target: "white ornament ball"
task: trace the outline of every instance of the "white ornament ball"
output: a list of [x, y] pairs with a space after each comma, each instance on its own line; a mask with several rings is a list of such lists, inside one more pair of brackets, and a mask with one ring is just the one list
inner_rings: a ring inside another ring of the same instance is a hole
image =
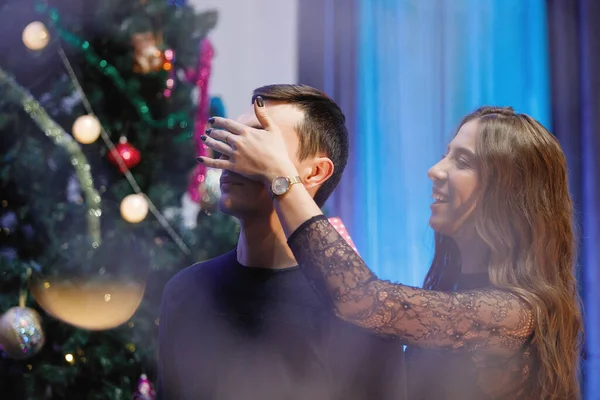
[[38, 21], [34, 21], [27, 25], [23, 31], [22, 35], [22, 39], [26, 47], [32, 50], [40, 50], [46, 47], [50, 40], [50, 36], [48, 31], [46, 27], [43, 23]]
[[201, 197], [201, 206], [204, 210], [209, 212], [214, 211], [217, 207], [218, 201], [221, 195], [220, 184], [220, 178], [223, 171], [219, 169], [207, 168], [204, 181], [200, 185], [199, 190]]
[[73, 125], [72, 130], [73, 135], [75, 139], [79, 142], [83, 144], [90, 144], [96, 141], [100, 135], [101, 131], [101, 126], [98, 120], [95, 116], [91, 115], [84, 115], [77, 118]]
[[0, 319], [0, 345], [5, 354], [10, 358], [19, 360], [26, 359], [36, 354], [43, 346], [45, 339], [41, 324], [41, 319], [38, 313], [34, 309], [23, 307], [13, 307], [6, 311]]
[[184, 227], [190, 230], [197, 228], [198, 215], [201, 209], [200, 203], [193, 201], [189, 193], [185, 192], [182, 196], [181, 201], [181, 209], [180, 213], [182, 221]]
[[125, 197], [122, 201], [120, 207], [121, 216], [128, 222], [133, 223], [138, 223], [145, 219], [148, 213], [149, 207], [148, 201], [144, 195], [140, 194], [132, 194]]

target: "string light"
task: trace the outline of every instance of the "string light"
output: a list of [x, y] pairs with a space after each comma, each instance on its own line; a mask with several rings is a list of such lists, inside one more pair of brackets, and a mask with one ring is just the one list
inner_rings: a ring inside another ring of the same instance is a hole
[[[169, 98], [172, 94], [175, 82], [175, 71], [172, 67], [175, 61], [175, 53], [173, 49], [168, 49], [164, 51], [164, 56], [166, 61], [163, 66], [164, 69], [168, 71], [168, 77], [165, 83], [165, 89], [163, 92], [164, 97]], [[186, 121], [181, 121], [182, 124]]]
[[38, 21], [34, 21], [27, 25], [24, 30], [22, 34], [22, 40], [26, 47], [32, 50], [40, 50], [46, 47], [50, 40], [50, 36], [48, 31], [46, 27], [42, 22]]
[[23, 108], [40, 129], [53, 141], [55, 145], [62, 147], [69, 155], [70, 161], [75, 171], [76, 177], [84, 194], [86, 204], [88, 211], [86, 215], [88, 226], [88, 231], [94, 248], [98, 247], [101, 241], [100, 225], [101, 207], [101, 198], [94, 186], [90, 166], [78, 143], [68, 134], [49, 116], [41, 105], [22, 87], [13, 79], [0, 66], [0, 85], [4, 85], [13, 90], [7, 91], [7, 95], [13, 98], [17, 102], [21, 104]]
[[72, 354], [68, 353], [66, 354], [65, 355], [65, 359], [68, 363], [73, 364], [74, 362], [74, 356]]
[[120, 207], [120, 213], [124, 220], [131, 223], [138, 223], [144, 220], [148, 213], [149, 207], [148, 209], [149, 204], [147, 199], [145, 195], [141, 194], [132, 194], [125, 197], [122, 201]]
[[76, 119], [73, 125], [72, 129], [73, 137], [79, 142], [83, 144], [90, 144], [96, 141], [100, 135], [101, 128], [100, 124], [98, 120], [95, 116], [91, 115], [82, 115]]

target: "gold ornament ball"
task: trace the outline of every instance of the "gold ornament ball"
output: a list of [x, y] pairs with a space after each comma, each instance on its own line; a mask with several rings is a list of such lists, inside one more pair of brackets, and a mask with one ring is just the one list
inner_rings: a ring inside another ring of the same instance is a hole
[[[133, 315], [141, 303], [145, 289], [145, 281], [141, 278], [137, 281], [118, 279], [95, 279], [89, 276], [88, 279], [73, 280], [59, 279], [49, 280], [41, 279], [33, 281], [30, 285], [31, 292], [38, 304], [49, 314], [62, 321], [78, 328], [95, 331], [111, 329], [126, 323]], [[73, 359], [67, 355], [67, 362], [72, 363]]]
[[50, 40], [50, 36], [48, 31], [46, 27], [43, 23], [38, 21], [34, 21], [27, 25], [23, 31], [22, 36], [22, 40], [26, 47], [32, 50], [40, 50], [46, 47]]
[[91, 115], [84, 115], [77, 118], [74, 123], [72, 128], [72, 132], [75, 139], [79, 142], [83, 144], [90, 144], [96, 141], [100, 135], [101, 131], [101, 126], [98, 120], [95, 116]]
[[25, 307], [13, 307], [8, 310], [0, 318], [0, 345], [5, 354], [10, 358], [20, 360], [26, 359], [36, 354], [43, 346], [45, 339], [41, 324], [41, 319], [39, 315], [35, 310]]
[[156, 35], [152, 32], [139, 32], [132, 36], [131, 40], [134, 50], [134, 58], [135, 62], [133, 68], [134, 72], [145, 74], [162, 70], [165, 65], [165, 58], [163, 52], [158, 48]]
[[145, 219], [148, 213], [149, 207], [148, 201], [144, 195], [140, 194], [132, 194], [127, 196], [123, 199], [121, 203], [120, 208], [121, 215], [125, 221], [132, 223], [138, 223]]

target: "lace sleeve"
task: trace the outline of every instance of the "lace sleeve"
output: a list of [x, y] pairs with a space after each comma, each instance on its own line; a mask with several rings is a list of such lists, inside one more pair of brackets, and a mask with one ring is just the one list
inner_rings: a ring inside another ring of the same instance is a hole
[[304, 222], [289, 238], [289, 245], [306, 276], [318, 293], [331, 304], [337, 315], [343, 319], [382, 334], [395, 336], [407, 344], [418, 346], [451, 349], [467, 348], [473, 350], [486, 348], [492, 351], [517, 350], [533, 332], [533, 313], [527, 304], [514, 294], [496, 289], [490, 289], [456, 293], [437, 292], [415, 288], [380, 280], [371, 272], [362, 260], [338, 233], [325, 217], [321, 215]]

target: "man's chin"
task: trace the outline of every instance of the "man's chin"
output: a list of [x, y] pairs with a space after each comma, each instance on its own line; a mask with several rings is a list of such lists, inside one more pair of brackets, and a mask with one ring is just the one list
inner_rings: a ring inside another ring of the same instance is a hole
[[221, 194], [221, 195], [218, 202], [218, 208], [220, 212], [224, 214], [229, 215], [235, 216], [235, 207], [233, 206], [233, 202], [229, 195]]
[[251, 205], [247, 203], [247, 200], [243, 199], [235, 198], [231, 194], [222, 193], [220, 199], [219, 197], [218, 206], [219, 210], [221, 213], [235, 217], [239, 217], [245, 214], [251, 213], [252, 209]]
[[241, 196], [235, 196], [231, 193], [222, 193], [219, 199], [218, 204], [219, 211], [224, 214], [238, 218], [247, 217], [251, 217], [255, 218], [264, 216], [266, 219], [273, 211], [273, 207], [269, 197], [263, 198], [263, 196], [255, 197]]

